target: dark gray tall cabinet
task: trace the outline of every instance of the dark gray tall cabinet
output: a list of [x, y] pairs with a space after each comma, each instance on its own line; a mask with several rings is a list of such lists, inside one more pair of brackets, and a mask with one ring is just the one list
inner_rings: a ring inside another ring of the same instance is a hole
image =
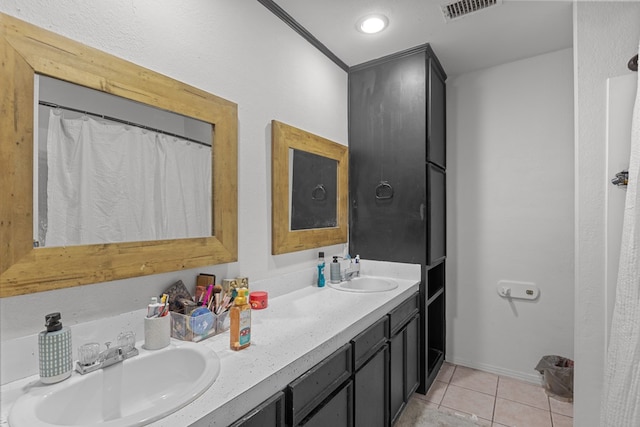
[[420, 359], [420, 384], [418, 391], [424, 393], [434, 380], [444, 359], [445, 343], [446, 177], [446, 141], [445, 88], [446, 75], [430, 45], [421, 46], [350, 68], [349, 79], [350, 220], [350, 253], [369, 259], [422, 264], [422, 282], [420, 286], [420, 320], [419, 337]]

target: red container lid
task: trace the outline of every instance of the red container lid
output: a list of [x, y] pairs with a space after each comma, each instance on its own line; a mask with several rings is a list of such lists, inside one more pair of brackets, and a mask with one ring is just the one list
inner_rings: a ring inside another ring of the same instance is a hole
[[267, 308], [268, 304], [268, 293], [265, 291], [255, 291], [250, 293], [249, 299], [252, 309], [262, 309]]

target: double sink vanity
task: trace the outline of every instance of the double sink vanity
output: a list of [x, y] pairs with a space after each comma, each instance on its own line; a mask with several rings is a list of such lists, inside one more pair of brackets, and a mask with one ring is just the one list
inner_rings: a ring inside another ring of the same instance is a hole
[[[42, 385], [36, 375], [12, 382], [2, 387], [2, 414], [0, 425], [22, 426], [132, 426], [137, 425], [176, 426], [290, 425], [353, 425], [345, 421], [373, 415], [375, 409], [382, 411], [375, 418], [385, 426], [398, 415], [418, 382], [417, 339], [418, 286], [421, 268], [417, 265], [362, 260], [362, 278], [354, 281], [356, 291], [338, 289], [328, 286], [321, 288], [312, 285], [308, 272], [291, 274], [252, 283], [252, 289], [268, 290], [270, 297], [268, 309], [252, 311], [252, 346], [238, 352], [230, 351], [228, 334], [224, 333], [195, 344], [172, 339], [169, 348], [147, 352], [139, 340], [140, 355], [84, 376], [74, 372], [71, 379], [49, 386]], [[380, 290], [385, 283], [398, 286], [389, 290]], [[390, 405], [376, 403], [376, 391], [379, 398]], [[374, 287], [367, 290], [367, 280]]]

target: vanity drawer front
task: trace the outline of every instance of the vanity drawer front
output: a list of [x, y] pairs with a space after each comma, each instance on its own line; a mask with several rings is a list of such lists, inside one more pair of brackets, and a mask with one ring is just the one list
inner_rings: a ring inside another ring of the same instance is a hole
[[416, 293], [410, 297], [389, 313], [389, 319], [390, 337], [394, 336], [413, 316], [419, 312], [419, 293]]
[[284, 392], [279, 392], [251, 411], [239, 420], [234, 423], [231, 427], [285, 427], [284, 416]]
[[353, 384], [350, 380], [337, 392], [324, 402], [311, 414], [305, 419], [298, 424], [294, 424], [293, 427], [353, 427]]
[[341, 348], [322, 362], [292, 382], [287, 388], [287, 412], [291, 416], [287, 417], [290, 425], [294, 425], [298, 423], [350, 377], [352, 372], [352, 359], [351, 344], [349, 343]]
[[388, 325], [389, 323], [388, 316], [384, 316], [352, 340], [353, 350], [354, 370], [356, 371], [360, 369], [360, 367], [386, 343], [388, 336]]

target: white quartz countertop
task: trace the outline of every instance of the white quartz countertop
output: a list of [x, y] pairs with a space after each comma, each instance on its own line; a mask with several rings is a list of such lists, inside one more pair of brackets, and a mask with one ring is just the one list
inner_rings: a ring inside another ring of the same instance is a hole
[[[400, 286], [390, 291], [369, 293], [357, 293], [340, 291], [327, 286], [321, 288], [306, 286], [278, 296], [269, 298], [268, 309], [252, 311], [251, 346], [239, 351], [229, 350], [229, 332], [220, 334], [198, 343], [215, 351], [221, 361], [221, 370], [219, 376], [210, 388], [189, 405], [150, 425], [171, 427], [182, 426], [227, 426], [276, 393], [284, 389], [289, 383], [320, 362], [391, 310], [417, 290], [420, 278], [419, 266], [408, 274], [400, 274], [414, 279], [398, 278], [391, 269], [384, 274], [374, 271], [375, 275], [393, 278]], [[3, 393], [11, 392], [15, 387], [39, 379], [34, 376], [3, 386]], [[1, 424], [5, 424], [10, 407], [3, 405]]]

